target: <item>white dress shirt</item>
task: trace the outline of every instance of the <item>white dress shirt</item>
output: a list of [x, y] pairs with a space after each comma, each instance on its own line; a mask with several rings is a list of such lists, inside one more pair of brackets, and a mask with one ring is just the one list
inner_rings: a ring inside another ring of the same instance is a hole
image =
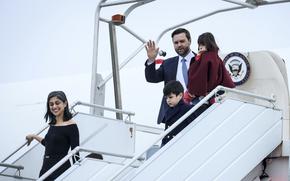
[[183, 86], [185, 92], [187, 89], [187, 85], [185, 85], [184, 78], [182, 72], [182, 63], [181, 61], [183, 58], [187, 60], [186, 61], [187, 71], [189, 68], [191, 59], [195, 56], [194, 55], [192, 51], [189, 51], [191, 52], [184, 57], [179, 56], [178, 65], [177, 69], [176, 80], [180, 81], [180, 82]]
[[[186, 61], [187, 71], [189, 68], [191, 59], [195, 56], [193, 52], [190, 49], [190, 53], [188, 53], [185, 57], [179, 56], [177, 71], [176, 76], [176, 80], [181, 81], [179, 82], [183, 85], [184, 91], [184, 93], [187, 89], [187, 85], [185, 85], [185, 84], [182, 72], [182, 63], [181, 61], [183, 58], [187, 60]], [[150, 60], [148, 59], [146, 63], [148, 64], [146, 65], [149, 65], [155, 62], [153, 61], [155, 60]]]

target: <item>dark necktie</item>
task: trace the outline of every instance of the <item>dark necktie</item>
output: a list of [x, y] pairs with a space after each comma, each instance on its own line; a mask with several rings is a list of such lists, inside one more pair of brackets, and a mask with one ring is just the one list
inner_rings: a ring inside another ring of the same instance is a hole
[[184, 80], [184, 81], [187, 87], [188, 81], [188, 72], [186, 64], [186, 59], [183, 58], [181, 61], [182, 63], [182, 72]]

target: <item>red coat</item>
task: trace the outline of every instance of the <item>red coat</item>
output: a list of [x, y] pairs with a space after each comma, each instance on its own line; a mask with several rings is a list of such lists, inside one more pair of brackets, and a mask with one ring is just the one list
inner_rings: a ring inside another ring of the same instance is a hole
[[232, 88], [236, 87], [232, 80], [222, 61], [218, 55], [217, 52], [204, 52], [199, 59], [194, 61], [190, 66], [189, 70], [188, 83], [188, 92], [193, 95], [198, 96], [204, 96], [208, 93], [210, 92], [219, 85], [220, 85], [227, 87]]

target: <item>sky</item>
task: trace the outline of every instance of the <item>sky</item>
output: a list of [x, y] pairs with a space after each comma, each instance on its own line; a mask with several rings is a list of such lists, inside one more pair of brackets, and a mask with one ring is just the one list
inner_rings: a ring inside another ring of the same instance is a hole
[[[18, 137], [37, 130], [44, 124], [43, 117], [46, 95], [53, 90], [64, 90], [67, 94], [71, 103], [80, 100], [88, 102], [93, 53], [94, 21], [95, 11], [98, 1], [94, 0], [0, 0], [0, 95], [2, 103], [0, 113], [3, 119], [7, 134], [11, 133], [18, 136], [7, 139], [0, 139], [0, 145], [5, 145], [10, 142], [16, 143], [8, 148], [6, 153], [0, 153], [0, 158], [6, 154], [24, 141], [24, 137]], [[288, 22], [290, 18], [290, 2], [281, 5], [265, 6], [252, 9], [246, 9], [218, 14], [183, 27], [187, 28], [191, 32], [192, 40], [191, 50], [196, 51], [197, 47], [196, 41], [198, 36], [204, 32], [212, 32], [215, 36], [222, 54], [237, 51], [241, 52], [267, 50], [273, 51], [285, 59], [286, 65], [290, 71], [290, 26]], [[135, 9], [126, 19], [126, 26], [145, 40], [156, 40], [162, 31], [167, 28], [222, 8], [236, 6], [225, 2], [217, 0], [205, 0], [201, 1], [189, 0], [178, 0], [176, 4], [172, 4], [173, 0], [160, 0]], [[159, 108], [163, 84], [147, 84], [144, 77], [144, 63], [146, 59], [146, 53], [144, 49], [121, 71], [121, 80], [123, 108], [126, 110], [136, 112], [135, 121], [139, 123], [156, 126], [156, 118]], [[106, 23], [100, 23], [98, 71], [104, 79], [110, 72], [111, 66], [108, 27]], [[119, 62], [123, 62], [131, 53], [141, 45], [140, 41], [134, 39], [123, 30], [117, 27], [118, 56]], [[158, 45], [163, 50], [167, 52], [167, 57], [175, 56], [170, 35], [171, 31], [163, 36]], [[101, 10], [101, 17], [109, 19], [115, 14], [124, 12], [127, 6], [122, 5], [118, 7], [107, 7]], [[114, 107], [114, 96], [112, 92], [112, 80], [106, 87], [106, 106]], [[153, 95], [151, 99], [147, 99], [144, 95]]]
[[[1, 65], [0, 70], [0, 83], [15, 82], [57, 76], [91, 72], [93, 49], [94, 23], [94, 14], [98, 0], [88, 0], [84, 1], [78, 0], [46, 0], [42, 1], [32, 0], [0, 0], [0, 21], [1, 25], [0, 34], [0, 47], [1, 51], [0, 58]], [[222, 52], [282, 49], [289, 48], [290, 33], [287, 21], [290, 17], [290, 2], [282, 5], [274, 5], [270, 7], [259, 7], [255, 9], [246, 9], [219, 14], [186, 26], [192, 34], [192, 49], [196, 50], [196, 40], [199, 34], [208, 31], [212, 32], [215, 36]], [[126, 26], [146, 40], [151, 39], [155, 40], [162, 30], [182, 22], [221, 8], [235, 6], [231, 4], [220, 0], [189, 1], [181, 0], [175, 6], [165, 0], [160, 0], [135, 9], [126, 19]], [[101, 23], [99, 60], [98, 71], [100, 72], [109, 70], [111, 65], [107, 29], [107, 24]], [[130, 38], [127, 33], [117, 28], [119, 48], [119, 56], [120, 62], [130, 54], [128, 50], [140, 46], [140, 42]], [[160, 47], [168, 52], [168, 56], [175, 55], [172, 45], [169, 32], [160, 40]], [[123, 5], [115, 8], [107, 7], [102, 9], [101, 16], [108, 19], [115, 13], [123, 13], [127, 6]], [[138, 58], [129, 64], [133, 66], [142, 66], [145, 53], [144, 49]], [[126, 48], [121, 44], [128, 41]]]

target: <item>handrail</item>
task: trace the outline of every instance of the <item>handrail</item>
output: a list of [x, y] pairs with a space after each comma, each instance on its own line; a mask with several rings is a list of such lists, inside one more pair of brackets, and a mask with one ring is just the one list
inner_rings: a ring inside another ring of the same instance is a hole
[[[120, 27], [132, 35], [137, 39], [143, 43], [146, 43], [146, 40], [140, 37], [142, 36], [138, 35], [136, 34], [138, 33], [136, 33], [131, 30], [126, 26], [122, 24], [118, 26]], [[110, 24], [108, 23], [111, 23], [111, 21], [107, 19], [104, 18], [100, 18], [100, 21]]]
[[[120, 70], [132, 60], [144, 47], [145, 43], [146, 45], [146, 40], [141, 37], [124, 25], [120, 25], [118, 26], [122, 28], [129, 33], [137, 39], [143, 43], [129, 56], [120, 64]], [[111, 72], [104, 80], [97, 85], [98, 90], [99, 89], [105, 85], [113, 76]], [[110, 21], [104, 18], [100, 18], [100, 22], [101, 21], [108, 23], [110, 22]]]
[[24, 176], [11, 175], [0, 173], [0, 176], [11, 177], [12, 178], [21, 179], [22, 181], [22, 179], [35, 181], [36, 179], [35, 178], [23, 177]]
[[[127, 27], [124, 25], [118, 25], [143, 43], [139, 48], [137, 48], [135, 52], [134, 52], [127, 58], [122, 62], [119, 69], [121, 69], [129, 62], [143, 49], [145, 44], [146, 44], [146, 41], [142, 38]], [[199, 17], [185, 22], [174, 26], [167, 29], [162, 32], [159, 36], [156, 41], [158, 43], [163, 35], [167, 32], [177, 27], [185, 25], [193, 22], [207, 17], [221, 12], [232, 10], [240, 9], [246, 7], [236, 7], [234, 8], [230, 8], [213, 12]], [[112, 73], [110, 73], [102, 82], [97, 85], [98, 90], [99, 89], [102, 87], [113, 77]], [[104, 22], [109, 23], [110, 21], [104, 18], [101, 18], [100, 16], [99, 20]]]
[[83, 102], [79, 101], [75, 102], [71, 108], [71, 110], [75, 112], [74, 108], [78, 105], [81, 105], [93, 108], [99, 108], [105, 110], [114, 112], [119, 113], [125, 114], [129, 116], [129, 119], [130, 121], [131, 119], [130, 115], [131, 116], [133, 116], [136, 114], [133, 112], [127, 111], [119, 109], [111, 108], [100, 105], [88, 103]]
[[23, 170], [24, 168], [24, 166], [20, 165], [8, 164], [4, 163], [0, 163], [0, 167], [4, 167], [11, 168], [19, 170]]
[[221, 87], [220, 88], [221, 91], [225, 91], [239, 94], [246, 96], [247, 96], [260, 99], [272, 103], [276, 102], [275, 96], [273, 95], [270, 96], [270, 98], [265, 96], [263, 96], [249, 92], [241, 90], [233, 89], [221, 86], [217, 86], [217, 88]]
[[[229, 11], [240, 9], [249, 8], [241, 5], [236, 7], [228, 8], [217, 10], [214, 11], [198, 17], [184, 22], [168, 28], [161, 32], [157, 39], [156, 40], [157, 45], [158, 43], [164, 34], [171, 30], [172, 30], [178, 27], [183, 26], [190, 23], [197, 21], [216, 14]], [[257, 7], [261, 6], [274, 4], [285, 3], [290, 2], [289, 0], [278, 0], [280, 1], [268, 2], [269, 1], [259, 3], [257, 6]]]
[[141, 1], [135, 4], [134, 4], [127, 9], [124, 13], [125, 18], [127, 19], [129, 15], [132, 11], [138, 7], [148, 3], [150, 3], [156, 0], [143, 0], [145, 1]]
[[[27, 145], [28, 141], [24, 141], [26, 142], [24, 143], [20, 146], [13, 152], [9, 155], [3, 160], [0, 162], [2, 163], [6, 161], [17, 152], [25, 146]], [[45, 125], [47, 126], [44, 126], [41, 130], [36, 133], [36, 135], [38, 135], [42, 133], [43, 131], [49, 127], [49, 125]]]
[[216, 14], [223, 12], [234, 10], [246, 8], [244, 7], [239, 6], [237, 7], [227, 8], [219, 10], [216, 10], [210, 13], [208, 13], [204, 15], [198, 17], [184, 22], [170, 27], [161, 32], [159, 36], [158, 36], [156, 40], [156, 44], [158, 44], [163, 35], [169, 31], [175, 29], [175, 28], [183, 26], [188, 24], [205, 18], [213, 15]]
[[[131, 112], [118, 109], [110, 108], [99, 105], [86, 103], [79, 101], [73, 104], [70, 109], [74, 111], [74, 107], [78, 105], [82, 105], [90, 107], [100, 108], [105, 110], [112, 111], [119, 113], [121, 113], [125, 114], [129, 116], [129, 120], [131, 120], [131, 116], [133, 116], [136, 114], [133, 112]], [[24, 141], [26, 142], [22, 144], [14, 151], [4, 159], [1, 161], [1, 165], [2, 164], [10, 158], [16, 153], [20, 150], [25, 146], [27, 145], [28, 141]], [[36, 135], [38, 135], [40, 134], [49, 127], [49, 125], [45, 125], [41, 130], [36, 133]]]
[[[228, 8], [217, 10], [187, 21], [168, 28], [161, 32], [159, 36], [157, 37], [156, 41], [157, 45], [158, 43], [165, 33], [176, 28], [205, 18], [219, 13], [235, 10], [240, 9], [249, 8], [241, 5], [236, 7]], [[144, 39], [141, 38], [141, 37], [134, 33], [125, 26], [123, 25], [118, 25], [128, 32], [134, 36], [142, 42], [143, 42], [143, 45], [142, 45], [130, 56], [124, 61], [124, 64], [121, 64], [120, 69], [121, 69], [132, 59], [141, 51], [146, 43]], [[134, 0], [130, 1], [124, 1], [109, 3], [100, 3], [100, 8], [102, 7], [129, 3], [138, 2], [142, 2], [142, 0], [138, 1], [139, 0]], [[290, 2], [289, 0], [278, 0], [280, 1], [270, 2], [262, 2], [257, 5], [257, 7], [266, 5]], [[96, 87], [99, 89], [107, 83], [112, 77], [112, 73], [111, 73], [98, 85]], [[96, 84], [96, 81], [94, 77], [92, 79], [91, 94], [95, 94], [93, 92], [95, 91], [95, 87], [93, 84]], [[93, 67], [96, 67], [96, 63], [97, 55], [94, 55], [94, 62]], [[101, 21], [109, 22], [103, 18], [99, 17], [99, 13], [97, 18]], [[94, 96], [95, 95], [91, 95], [91, 103], [92, 101]], [[143, 1], [143, 3], [150, 3], [151, 1], [145, 2], [147, 1]], [[93, 74], [95, 73], [96, 68], [95, 69], [93, 68]], [[98, 42], [96, 39], [96, 44], [98, 44]], [[94, 48], [94, 52], [96, 51]]]
[[[135, 52], [132, 52], [134, 53], [130, 55], [132, 56], [130, 56], [125, 60], [121, 63], [120, 68], [121, 69], [133, 58], [145, 47], [143, 46], [147, 43], [143, 43], [140, 47], [137, 48]], [[99, 89], [105, 85], [112, 77], [113, 76], [111, 72], [101, 83], [100, 82], [98, 86], [97, 84], [97, 88]]]
[[201, 106], [218, 93], [218, 91], [222, 91], [231, 92], [247, 96], [257, 98], [263, 100], [268, 101], [271, 103], [275, 102], [276, 101], [274, 98], [270, 98], [251, 93], [244, 91], [233, 89], [227, 88], [222, 86], [218, 86], [207, 95], [199, 102], [181, 117], [171, 126], [167, 129], [161, 134], [150, 144], [141, 151], [140, 152], [140, 153], [135, 155], [133, 159], [125, 165], [113, 175], [110, 179], [110, 180], [114, 180], [115, 179], [126, 169], [134, 162], [145, 153], [154, 145], [158, 143], [161, 139], [174, 129], [189, 116]]
[[258, 6], [250, 3], [240, 1], [232, 0], [222, 0], [224, 1], [239, 5], [243, 6], [247, 8], [253, 9], [257, 7]]
[[105, 7], [117, 5], [121, 5], [130, 3], [134, 3], [138, 2], [137, 3], [145, 0], [131, 0], [123, 1], [125, 0], [121, 0], [113, 2], [101, 3], [101, 7]]
[[[158, 37], [156, 42], [159, 42], [163, 35], [170, 30], [171, 30], [176, 27], [185, 25], [193, 22], [210, 16], [219, 13], [232, 10], [247, 8], [245, 7], [235, 7], [231, 8], [225, 9], [215, 11], [191, 20], [185, 22], [169, 28], [162, 32]], [[95, 15], [95, 19], [99, 20], [100, 19], [99, 15], [101, 7], [103, 7], [120, 4], [129, 3], [140, 2], [143, 0], [135, 0], [121, 1], [110, 3], [106, 3], [105, 4], [106, 0], [101, 0], [98, 5], [96, 11]], [[95, 27], [95, 33], [94, 38], [96, 46], [94, 46], [93, 65], [92, 77], [94, 77], [94, 73], [96, 73], [96, 61], [97, 57], [98, 39], [98, 32], [97, 34], [99, 27], [98, 21]], [[265, 2], [258, 5], [259, 6], [274, 4], [290, 2], [289, 0], [279, 0], [281, 1], [269, 2]], [[3, 160], [0, 162], [2, 163], [9, 159], [9, 158], [21, 149], [27, 144], [27, 141], [23, 144], [12, 153]], [[121, 68], [126, 65], [129, 61], [141, 51], [141, 47], [143, 48], [144, 44], [137, 50], [140, 50], [133, 57], [129, 57], [128, 60]], [[94, 95], [93, 91], [94, 93], [95, 88], [91, 88], [91, 98]], [[42, 133], [48, 126], [47, 124], [47, 126], [37, 133], [38, 134]], [[105, 83], [104, 81], [96, 88], [99, 88], [104, 85], [107, 81]], [[267, 100], [271, 102], [275, 102], [274, 98], [273, 100]], [[94, 82], [96, 78], [92, 78], [92, 82]], [[131, 114], [134, 115], [134, 114], [135, 113]], [[90, 99], [93, 100], [92, 98]], [[269, 98], [264, 98], [267, 99]]]
[[[96, 88], [97, 80], [97, 66], [98, 52], [98, 48], [99, 30], [99, 20], [100, 18], [101, 4], [107, 1], [105, 0], [100, 0], [97, 6], [95, 11], [95, 15], [94, 20], [95, 20], [94, 27], [94, 31], [93, 48], [92, 66], [91, 84], [90, 95], [90, 103], [94, 103], [95, 97]], [[89, 110], [92, 112], [93, 112], [93, 109]]]
[[[128, 3], [141, 2], [145, 0], [126, 0], [128, 1], [121, 0], [113, 2], [106, 3], [107, 0], [100, 0], [96, 8], [95, 13], [95, 18], [96, 22], [94, 24], [94, 35], [93, 48], [92, 67], [91, 84], [90, 99], [90, 103], [94, 103], [95, 97], [96, 88], [100, 88], [98, 87], [96, 87], [97, 81], [96, 77], [97, 71], [98, 50], [99, 41], [99, 27], [100, 13], [102, 7], [117, 5], [119, 5]], [[137, 51], [136, 55], [132, 56], [129, 60], [131, 59], [139, 53]], [[93, 111], [92, 108], [91, 111]]]
[[0, 175], [7, 177], [10, 177], [20, 179], [32, 180], [36, 180], [37, 179], [26, 177], [20, 176], [20, 170], [23, 170], [24, 168], [24, 166], [20, 165], [8, 164], [4, 163], [0, 163], [0, 167], [4, 167], [8, 168], [17, 169], [17, 170], [16, 174], [18, 171], [19, 175], [11, 175], [0, 173]]
[[127, 155], [111, 153], [98, 151], [93, 150], [84, 148], [79, 146], [77, 147], [69, 152], [69, 153], [56, 164], [52, 167], [39, 178], [38, 177], [37, 181], [41, 181], [45, 179], [57, 169], [68, 160], [77, 153], [80, 152], [86, 152], [100, 154], [104, 155], [115, 156], [125, 158], [133, 158], [133, 156], [131, 155]]
[[161, 134], [164, 130], [163, 128], [154, 127], [146, 125], [136, 124], [135, 123], [136, 129], [136, 131], [145, 132], [143, 133], [157, 134], [157, 135]]

